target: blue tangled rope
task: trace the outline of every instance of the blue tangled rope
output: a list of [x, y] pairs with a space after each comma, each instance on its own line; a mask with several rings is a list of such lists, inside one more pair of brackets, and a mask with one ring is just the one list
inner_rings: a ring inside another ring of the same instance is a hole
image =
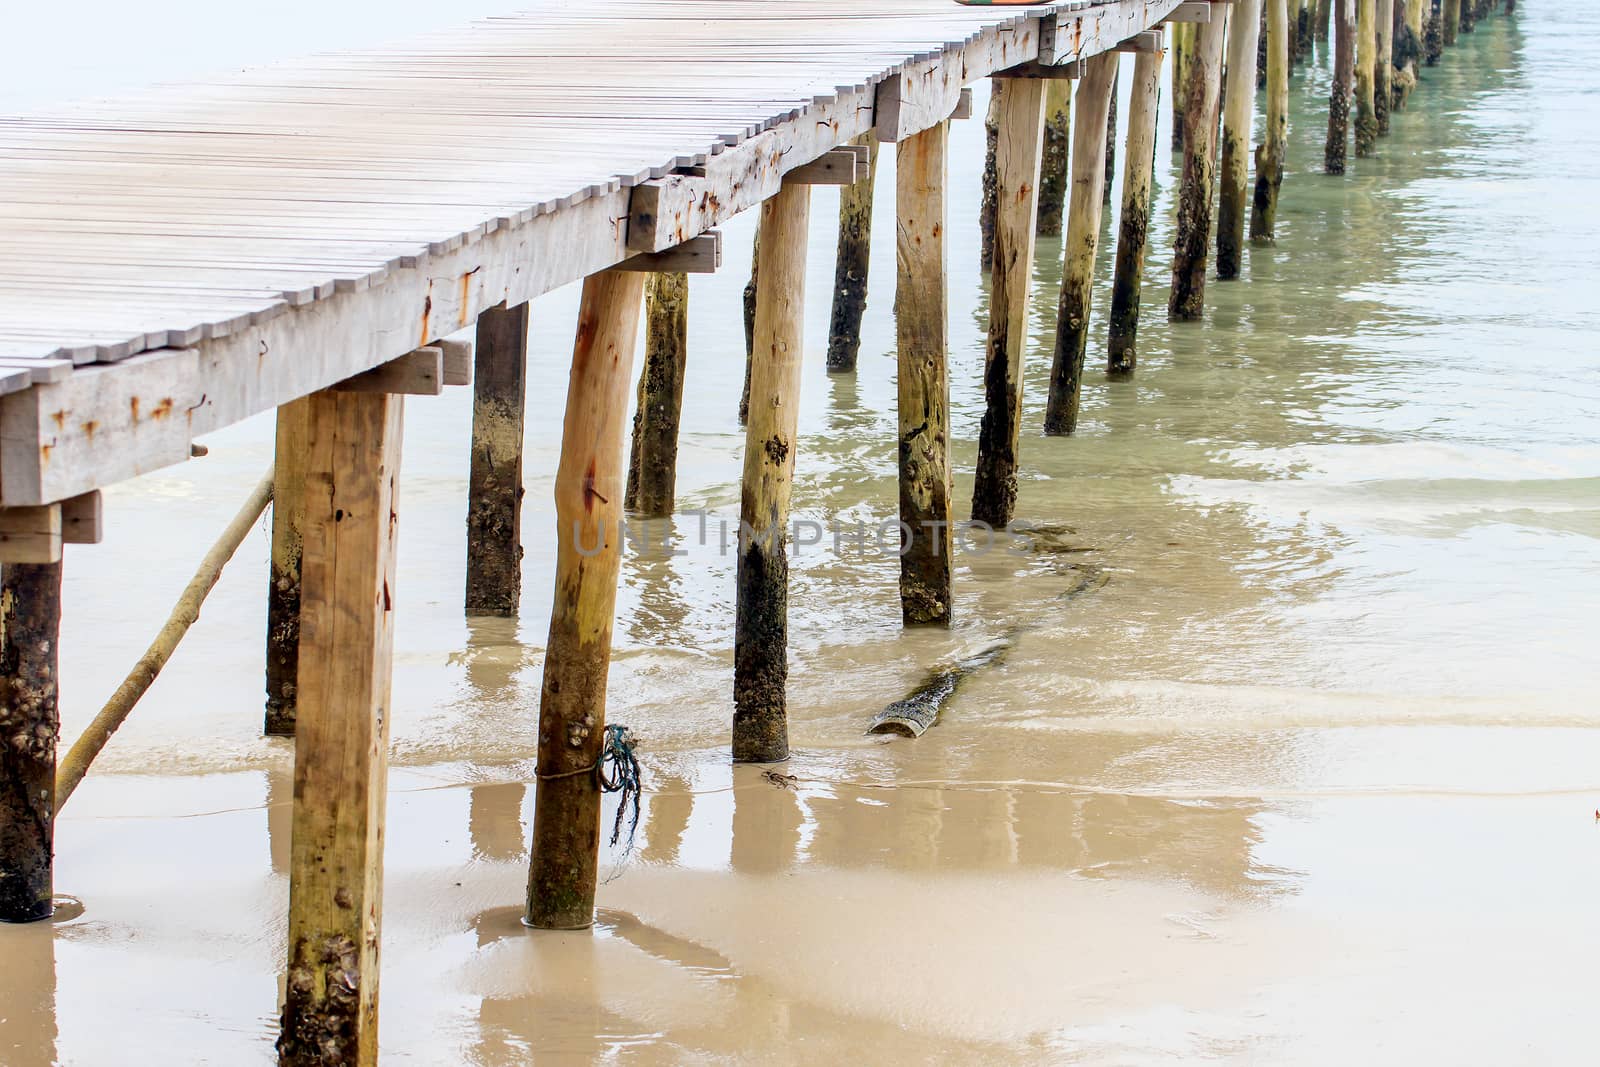
[[636, 740], [627, 726], [609, 724], [605, 729], [605, 735], [600, 754], [594, 766], [594, 772], [598, 786], [603, 793], [621, 793], [609, 844], [615, 847], [622, 838], [625, 820], [627, 824], [627, 848], [625, 854], [631, 852], [640, 817], [642, 784], [640, 766], [634, 752]]

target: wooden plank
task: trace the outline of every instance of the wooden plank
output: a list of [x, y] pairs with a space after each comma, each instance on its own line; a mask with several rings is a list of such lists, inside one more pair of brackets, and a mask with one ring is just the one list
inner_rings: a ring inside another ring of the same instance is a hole
[[442, 357], [442, 384], [447, 387], [471, 385], [472, 379], [473, 355], [473, 342], [460, 339], [440, 339], [432, 345], [440, 350]]
[[51, 564], [61, 561], [63, 544], [61, 507], [58, 503], [36, 507], [0, 508], [0, 564]]
[[310, 397], [308, 412], [304, 545], [286, 990], [279, 1044], [280, 1063], [292, 1067], [333, 1062], [376, 1065], [383, 840], [394, 618], [397, 488], [403, 399], [386, 393], [324, 391]]
[[1100, 53], [1116, 50], [1121, 43], [1169, 18], [1172, 12], [1182, 6], [1179, 0], [1141, 0], [1137, 3], [1097, 4], [1080, 7], [1075, 5], [1055, 8], [1042, 19], [1038, 59], [1041, 63], [1053, 64], [1071, 60], [1085, 60]]
[[860, 155], [849, 146], [843, 146], [827, 152], [812, 162], [796, 168], [785, 175], [785, 182], [808, 185], [852, 185], [859, 179]]
[[1173, 23], [1208, 23], [1212, 21], [1212, 6], [1210, 0], [1187, 0], [1181, 3], [1167, 16], [1166, 21]]
[[64, 501], [60, 504], [63, 543], [82, 544], [100, 544], [103, 534], [102, 516], [103, 512], [102, 494], [97, 490]]
[[426, 346], [357, 376], [336, 384], [333, 388], [337, 391], [399, 394], [403, 395], [436, 396], [442, 392], [444, 385], [444, 352], [439, 346]]
[[720, 269], [722, 261], [722, 235], [720, 230], [710, 230], [666, 251], [636, 255], [624, 261], [614, 269], [650, 273], [691, 273], [708, 274]]
[[1116, 51], [1124, 53], [1145, 54], [1161, 52], [1165, 50], [1165, 42], [1164, 33], [1161, 29], [1157, 28], [1138, 33], [1118, 45]]

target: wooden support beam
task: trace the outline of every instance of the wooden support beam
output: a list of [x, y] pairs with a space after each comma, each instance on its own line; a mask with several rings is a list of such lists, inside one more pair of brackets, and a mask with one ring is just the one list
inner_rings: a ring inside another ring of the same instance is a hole
[[1116, 51], [1126, 53], [1143, 54], [1163, 52], [1165, 48], [1165, 33], [1160, 27], [1143, 31], [1122, 42], [1117, 46]]
[[1171, 23], [1210, 23], [1212, 19], [1212, 6], [1209, 0], [1187, 0], [1181, 3], [1166, 17], [1165, 21]]
[[1377, 22], [1377, 0], [1357, 0], [1357, 35], [1354, 77], [1355, 101], [1355, 150], [1358, 158], [1368, 157], [1374, 152], [1379, 130], [1376, 108]]
[[265, 733], [269, 736], [293, 736], [295, 732], [301, 621], [302, 562], [310, 399], [302, 398], [277, 409], [270, 569], [267, 603]]
[[1328, 133], [1325, 145], [1324, 171], [1331, 175], [1345, 174], [1348, 153], [1350, 109], [1355, 66], [1355, 0], [1334, 0], [1333, 21], [1334, 48], [1333, 77], [1330, 89], [1330, 99]]
[[1225, 22], [1221, 19], [1199, 26], [1193, 54], [1187, 61], [1183, 146], [1184, 154], [1168, 315], [1171, 320], [1199, 319], [1203, 309], [1210, 234], [1222, 61], [1225, 39]]
[[526, 922], [539, 929], [580, 929], [592, 925], [599, 849], [600, 785], [593, 771], [602, 750], [606, 715], [606, 686], [621, 549], [619, 531], [624, 489], [623, 440], [645, 277], [636, 272], [606, 271], [584, 282], [568, 390], [562, 447], [555, 485], [557, 551], [555, 593], [546, 653], [539, 717], [538, 774]]
[[1394, 104], [1394, 36], [1396, 20], [1395, 0], [1377, 0], [1375, 25], [1376, 35], [1376, 52], [1374, 64], [1374, 98], [1377, 135], [1384, 136], [1390, 132], [1391, 114]]
[[99, 544], [103, 535], [103, 504], [101, 491], [96, 490], [61, 502], [63, 543], [74, 544]]
[[1056, 339], [1044, 425], [1046, 435], [1070, 434], [1076, 430], [1091, 313], [1092, 286], [1102, 211], [1110, 98], [1115, 89], [1120, 54], [1110, 51], [1090, 59], [1076, 93], [1074, 110], [1076, 115], [1071, 162], [1071, 189], [1066, 241], [1066, 257], [1058, 309]]
[[335, 385], [334, 389], [340, 391], [425, 396], [435, 396], [442, 393], [444, 386], [444, 363], [443, 350], [436, 346], [427, 346]]
[[711, 230], [665, 251], [638, 255], [626, 260], [614, 269], [650, 273], [683, 273], [712, 274], [722, 266], [722, 234], [720, 230]]
[[475, 382], [468, 490], [465, 610], [467, 615], [516, 616], [520, 604], [522, 551], [520, 532], [528, 328], [528, 305], [524, 303], [507, 308], [503, 305], [486, 310], [478, 318], [476, 332]]
[[1072, 60], [1084, 60], [1101, 53], [1115, 50], [1120, 43], [1170, 17], [1175, 10], [1187, 6], [1178, 0], [1144, 0], [1138, 4], [1064, 4], [1045, 9], [1040, 16], [1039, 62], [1049, 64]]
[[866, 150], [865, 170], [858, 170], [858, 182], [840, 191], [839, 231], [826, 368], [833, 372], [849, 372], [856, 368], [860, 343], [860, 329], [866, 305], [870, 259], [872, 214], [878, 152], [877, 143], [871, 134], [864, 134], [853, 147]]
[[286, 986], [279, 1050], [280, 1064], [296, 1067], [334, 1063], [376, 1065], [380, 918], [394, 614], [398, 468], [401, 450], [402, 398], [388, 393], [327, 390], [308, 397], [306, 479], [300, 650]]
[[1252, 243], [1267, 245], [1274, 243], [1279, 194], [1284, 174], [1287, 155], [1289, 71], [1292, 49], [1300, 36], [1290, 17], [1290, 0], [1266, 0], [1268, 50], [1266, 135], [1256, 157], [1256, 174], [1250, 231]]
[[760, 263], [751, 365], [751, 383], [741, 495], [741, 526], [738, 562], [732, 755], [735, 762], [781, 762], [789, 756], [785, 692], [787, 676], [787, 529], [795, 463], [803, 338], [806, 249], [810, 188], [786, 185], [762, 207]]
[[997, 154], [997, 214], [984, 375], [985, 412], [982, 418], [972, 504], [972, 519], [1001, 529], [1012, 520], [1016, 500], [1023, 378], [1036, 226], [1037, 185], [1044, 126], [1044, 83], [1034, 80], [996, 80], [1001, 97]]
[[473, 345], [471, 341], [451, 339], [441, 339], [432, 345], [441, 351], [442, 359], [442, 384], [447, 387], [469, 386], [472, 381], [473, 353]]
[[952, 611], [952, 492], [950, 467], [947, 284], [947, 125], [941, 124], [901, 141], [897, 153], [897, 282], [896, 293], [899, 495], [901, 530], [900, 587], [903, 621], [906, 625], [949, 624]]
[[61, 567], [58, 544], [56, 560], [42, 563], [7, 562], [0, 569], [0, 922], [19, 923], [48, 919], [53, 913], [53, 824], [55, 812], [55, 771], [59, 724], [59, 643]]
[[974, 99], [973, 90], [969, 87], [963, 87], [960, 93], [956, 107], [950, 116], [951, 120], [965, 121], [971, 118], [973, 113]]
[[647, 275], [645, 287], [645, 318], [646, 350], [644, 366], [639, 379], [632, 434], [624, 508], [645, 517], [669, 517], [674, 511], [676, 466], [687, 355], [688, 275], [681, 272]]
[[1226, 81], [1222, 136], [1220, 190], [1217, 231], [1217, 275], [1220, 280], [1236, 279], [1240, 273], [1250, 190], [1249, 181], [1250, 142], [1252, 134], [1262, 0], [1238, 0], [1230, 17], [1226, 53]]
[[33, 507], [0, 508], [0, 563], [42, 565], [60, 562], [63, 542], [61, 507], [58, 503]]
[[1126, 163], [1112, 292], [1107, 371], [1112, 379], [1132, 376], [1137, 362], [1137, 344], [1143, 271], [1146, 255], [1156, 131], [1156, 121], [1163, 53], [1140, 53], [1134, 64], [1127, 129]]
[[996, 169], [996, 157], [998, 137], [998, 120], [1002, 94], [1000, 78], [991, 79], [990, 99], [984, 123], [985, 137], [985, 158], [980, 187], [979, 223], [980, 235], [980, 270], [987, 271], [992, 267], [994, 250], [994, 234], [997, 208]]
[[1021, 79], [1055, 81], [1068, 81], [1077, 79], [1081, 76], [1082, 65], [1079, 61], [1070, 60], [1057, 64], [1048, 64], [1035, 61], [1024, 62], [997, 73], [996, 77], [1011, 80]]
[[1059, 237], [1062, 232], [1068, 185], [1068, 165], [1070, 153], [1071, 107], [1072, 88], [1070, 81], [1056, 80], [1048, 83], [1045, 89], [1045, 124], [1038, 185], [1037, 236]]

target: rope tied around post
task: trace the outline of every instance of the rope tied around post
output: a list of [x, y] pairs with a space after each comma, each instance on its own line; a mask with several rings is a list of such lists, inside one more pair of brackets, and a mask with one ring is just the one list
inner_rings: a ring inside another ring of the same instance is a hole
[[625, 820], [628, 834], [627, 851], [631, 852], [640, 816], [642, 783], [640, 766], [634, 752], [637, 740], [626, 725], [611, 724], [606, 726], [600, 753], [592, 765], [565, 772], [550, 774], [538, 772], [535, 777], [542, 782], [592, 774], [601, 793], [621, 793], [609, 844], [616, 846], [622, 838]]

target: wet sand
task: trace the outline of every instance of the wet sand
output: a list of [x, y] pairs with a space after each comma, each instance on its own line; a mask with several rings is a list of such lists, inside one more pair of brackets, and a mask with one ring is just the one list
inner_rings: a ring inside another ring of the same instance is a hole
[[[1024, 437], [1023, 518], [1071, 526], [1066, 553], [1006, 543], [960, 554], [954, 629], [902, 633], [891, 556], [823, 543], [794, 560], [790, 787], [727, 763], [734, 561], [719, 550], [717, 518], [737, 516], [741, 260], [694, 285], [681, 498], [711, 517], [679, 516], [676, 557], [648, 547], [625, 560], [609, 712], [641, 735], [648, 793], [634, 850], [608, 850], [599, 924], [590, 934], [531, 933], [518, 923], [531, 821], [534, 723], [552, 576], [549, 500], [575, 299], [564, 291], [536, 304], [522, 620], [461, 620], [466, 394], [408, 404], [381, 1007], [384, 1062], [498, 1064], [537, 1062], [1581, 1063], [1600, 1045], [1590, 979], [1600, 940], [1592, 903], [1600, 869], [1600, 672], [1591, 613], [1600, 595], [1600, 284], [1595, 75], [1600, 13], [1550, 0], [1483, 22], [1428, 78], [1375, 159], [1341, 181], [1318, 176], [1326, 64], [1294, 79], [1292, 162], [1279, 247], [1247, 255], [1245, 282], [1209, 284], [1207, 322], [1173, 330], [1161, 318], [1174, 177], [1164, 121], [1139, 378], [1110, 388], [1090, 376], [1077, 437]], [[52, 925], [0, 930], [0, 1064], [272, 1063], [285, 936], [291, 749], [260, 737], [265, 531], [241, 549], [183, 648], [60, 817], [57, 885], [84, 909]], [[74, 736], [142, 650], [190, 569], [270, 457], [271, 423], [260, 419], [211, 438], [212, 456], [107, 492], [107, 543], [69, 554], [63, 639], [64, 733]], [[892, 177], [880, 182], [872, 291], [858, 375], [824, 375], [833, 199], [817, 194], [796, 510], [820, 522], [888, 517], [893, 507]], [[953, 133], [952, 374], [958, 472], [973, 466], [986, 296], [975, 266], [979, 123]], [[935, 664], [968, 656], [1021, 624], [1012, 652], [964, 686], [937, 727], [917, 741], [866, 739], [862, 727]], [[1041, 242], [1027, 426], [1042, 415], [1060, 242]], [[1078, 566], [1108, 574], [1104, 588], [1064, 601]], [[726, 228], [730, 248], [748, 247], [749, 218]]]

